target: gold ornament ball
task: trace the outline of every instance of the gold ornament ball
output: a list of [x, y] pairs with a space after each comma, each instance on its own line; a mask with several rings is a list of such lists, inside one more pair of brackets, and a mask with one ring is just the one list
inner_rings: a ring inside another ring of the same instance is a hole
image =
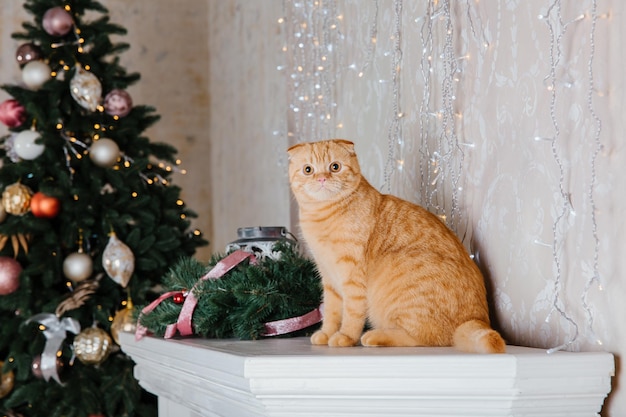
[[110, 331], [114, 341], [120, 346], [119, 333], [122, 332], [134, 333], [136, 329], [136, 322], [133, 316], [133, 308], [126, 308], [116, 312], [112, 322]]
[[83, 364], [90, 365], [98, 365], [105, 361], [111, 350], [112, 341], [106, 331], [96, 327], [92, 327], [84, 330], [75, 337], [73, 344], [75, 355]]
[[30, 208], [30, 204], [33, 193], [30, 188], [19, 183], [15, 183], [6, 187], [2, 194], [2, 205], [7, 213], [15, 215], [22, 215], [28, 212]]
[[2, 368], [5, 362], [0, 361], [0, 374], [1, 372], [0, 381], [0, 398], [6, 397], [14, 388], [14, 374], [12, 370], [10, 370], [6, 373], [2, 372]]

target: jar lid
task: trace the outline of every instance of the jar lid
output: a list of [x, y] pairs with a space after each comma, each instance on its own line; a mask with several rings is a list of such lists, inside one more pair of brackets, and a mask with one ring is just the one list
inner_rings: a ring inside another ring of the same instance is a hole
[[289, 235], [286, 227], [243, 227], [237, 229], [237, 235], [239, 239], [278, 239], [283, 238]]

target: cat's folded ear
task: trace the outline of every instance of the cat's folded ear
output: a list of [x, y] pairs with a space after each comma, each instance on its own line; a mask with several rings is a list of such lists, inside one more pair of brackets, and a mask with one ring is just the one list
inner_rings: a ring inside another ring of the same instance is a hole
[[355, 154], [354, 143], [350, 141], [342, 139], [335, 139], [331, 141], [343, 147], [347, 150], [348, 150], [350, 154], [354, 155]]
[[303, 144], [305, 143], [299, 143], [294, 145], [293, 145], [287, 149], [288, 157], [290, 158], [297, 149], [305, 145]]

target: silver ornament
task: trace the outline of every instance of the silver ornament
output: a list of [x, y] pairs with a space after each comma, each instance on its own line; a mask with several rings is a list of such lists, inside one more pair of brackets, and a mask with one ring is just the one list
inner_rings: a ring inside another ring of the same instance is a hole
[[75, 73], [70, 82], [70, 92], [75, 101], [84, 108], [94, 112], [101, 101], [102, 89], [101, 84], [97, 77], [92, 73], [83, 69], [81, 65], [77, 65]]
[[24, 130], [16, 135], [12, 144], [12, 150], [21, 158], [25, 160], [32, 160], [37, 158], [43, 153], [45, 148], [43, 144], [35, 142], [40, 138], [39, 132], [32, 130]]
[[89, 150], [90, 157], [95, 164], [101, 167], [110, 167], [116, 163], [120, 155], [120, 149], [116, 142], [108, 138], [101, 138], [93, 142]]
[[66, 277], [75, 283], [82, 281], [90, 277], [93, 271], [93, 263], [92, 259], [89, 255], [82, 252], [76, 252], [69, 255], [63, 262], [63, 271]]
[[45, 63], [41, 61], [31, 61], [25, 65], [22, 71], [22, 79], [25, 85], [32, 90], [39, 90], [51, 77], [51, 70], [49, 66]]
[[102, 257], [103, 267], [109, 277], [124, 288], [126, 287], [134, 271], [135, 263], [135, 258], [131, 249], [119, 239], [117, 237], [115, 233], [111, 233], [109, 241], [104, 250]]

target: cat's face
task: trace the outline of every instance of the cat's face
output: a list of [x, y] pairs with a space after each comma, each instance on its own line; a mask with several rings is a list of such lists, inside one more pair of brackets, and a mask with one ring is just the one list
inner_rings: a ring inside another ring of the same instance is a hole
[[289, 177], [292, 190], [299, 203], [330, 201], [341, 198], [355, 190], [361, 178], [360, 169], [352, 142], [337, 139], [324, 141], [298, 144], [288, 149], [289, 159]]

